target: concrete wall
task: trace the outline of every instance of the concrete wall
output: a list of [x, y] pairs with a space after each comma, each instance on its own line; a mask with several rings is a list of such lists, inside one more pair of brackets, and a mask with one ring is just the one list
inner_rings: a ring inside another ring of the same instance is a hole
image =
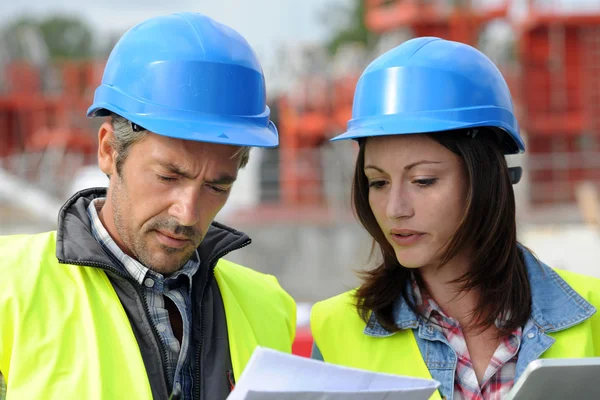
[[600, 278], [600, 228], [574, 224], [527, 226], [521, 229], [519, 234], [521, 241], [533, 251], [545, 263], [555, 268], [572, 271]]
[[367, 264], [371, 241], [356, 223], [343, 223], [338, 225], [316, 226], [292, 224], [288, 225], [236, 226], [236, 228], [248, 233], [254, 242], [249, 246], [230, 254], [226, 258], [257, 270], [275, 275], [283, 286], [298, 302], [314, 302], [340, 293], [356, 286], [358, 282], [353, 270]]

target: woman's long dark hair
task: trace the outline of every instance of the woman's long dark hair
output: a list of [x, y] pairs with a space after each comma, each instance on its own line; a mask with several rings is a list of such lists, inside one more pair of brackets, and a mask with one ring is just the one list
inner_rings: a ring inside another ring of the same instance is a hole
[[[501, 315], [504, 323], [500, 328], [500, 336], [508, 335], [517, 328], [524, 326], [530, 315], [531, 307], [530, 285], [522, 254], [518, 247], [516, 228], [515, 201], [507, 164], [498, 142], [496, 133], [487, 129], [480, 129], [474, 138], [465, 131], [453, 131], [426, 135], [461, 157], [468, 181], [468, 191], [464, 215], [441, 257], [440, 269], [468, 245], [472, 248], [471, 269], [455, 281], [463, 291], [478, 289], [481, 294], [479, 303], [473, 312], [474, 326], [464, 328], [484, 329], [492, 326]], [[357, 308], [360, 315], [367, 322], [371, 312], [375, 312], [379, 323], [389, 331], [394, 332], [398, 330], [393, 317], [393, 305], [400, 294], [415, 314], [421, 315], [408, 296], [410, 271], [399, 264], [394, 251], [376, 221], [369, 204], [369, 185], [364, 173], [365, 139], [360, 144], [354, 176], [352, 194], [354, 211], [358, 219], [374, 240], [374, 249], [380, 248], [383, 261], [373, 269], [361, 271], [362, 284], [356, 292]]]

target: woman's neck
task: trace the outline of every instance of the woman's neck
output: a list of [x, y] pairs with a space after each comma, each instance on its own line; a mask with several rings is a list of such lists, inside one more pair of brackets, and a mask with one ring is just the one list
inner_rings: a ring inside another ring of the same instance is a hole
[[457, 320], [463, 329], [472, 325], [473, 313], [479, 302], [479, 294], [477, 290], [461, 291], [462, 284], [453, 282], [467, 272], [469, 268], [469, 264], [465, 257], [456, 257], [441, 268], [431, 267], [424, 267], [419, 269], [420, 276], [426, 286], [426, 290], [436, 303], [448, 316]]

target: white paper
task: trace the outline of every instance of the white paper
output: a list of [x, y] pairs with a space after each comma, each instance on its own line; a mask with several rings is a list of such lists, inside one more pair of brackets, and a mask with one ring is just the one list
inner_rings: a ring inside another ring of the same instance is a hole
[[340, 400], [345, 399], [358, 400], [428, 400], [439, 385], [438, 381], [372, 372], [338, 366], [261, 347], [257, 347], [238, 381], [234, 390], [226, 400]]

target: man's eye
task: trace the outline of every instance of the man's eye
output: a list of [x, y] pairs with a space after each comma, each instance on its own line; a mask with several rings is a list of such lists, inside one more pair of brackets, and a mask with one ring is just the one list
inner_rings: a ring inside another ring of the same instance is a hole
[[173, 182], [177, 180], [177, 178], [169, 177], [167, 176], [157, 175], [157, 179], [160, 181], [165, 182]]
[[225, 189], [217, 186], [211, 185], [209, 185], [209, 188], [215, 192], [219, 194], [224, 194], [228, 193], [229, 189]]

